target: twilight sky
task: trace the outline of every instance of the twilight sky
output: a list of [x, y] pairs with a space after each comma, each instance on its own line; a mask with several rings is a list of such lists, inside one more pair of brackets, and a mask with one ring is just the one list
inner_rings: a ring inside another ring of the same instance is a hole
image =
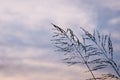
[[86, 30], [93, 31], [93, 29], [99, 29], [101, 32], [106, 33], [111, 33], [111, 35], [116, 56], [115, 56], [117, 61], [119, 61], [120, 53], [120, 34], [120, 0], [0, 0], [0, 80], [84, 80], [86, 76], [90, 76], [91, 75], [85, 73], [84, 74], [85, 70], [83, 67], [79, 66], [70, 66], [70, 67], [65, 64], [63, 64], [61, 60], [63, 56], [60, 56], [54, 52], [55, 48], [51, 44], [50, 40], [53, 34], [52, 27], [51, 23], [53, 23], [60, 26], [67, 27], [74, 29], [74, 31], [78, 32], [80, 26], [86, 29]]

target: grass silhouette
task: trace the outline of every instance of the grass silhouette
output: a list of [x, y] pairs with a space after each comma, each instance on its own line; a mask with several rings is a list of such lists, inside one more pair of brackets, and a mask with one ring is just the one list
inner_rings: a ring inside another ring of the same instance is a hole
[[[117, 64], [114, 60], [114, 56], [112, 42], [110, 36], [111, 35], [104, 35], [99, 32], [100, 31], [95, 30], [93, 34], [90, 33], [81, 27], [80, 28], [84, 33], [84, 35], [82, 37], [82, 41], [79, 40], [79, 39], [70, 28], [68, 28], [65, 30], [58, 26], [54, 24], [52, 24], [54, 28], [53, 27], [54, 33], [53, 38], [52, 40], [55, 46], [56, 48], [57, 46], [57, 51], [64, 53], [64, 54], [66, 57], [65, 59], [64, 57], [64, 62], [71, 65], [78, 64], [82, 64], [86, 66], [92, 77], [86, 80], [111, 80], [115, 79], [116, 80], [120, 80], [120, 72], [119, 68]], [[95, 76], [94, 71], [95, 71], [107, 68], [109, 65], [110, 67], [110, 68], [114, 70], [115, 74], [111, 73], [105, 74], [101, 74], [101, 76], [99, 77]]]

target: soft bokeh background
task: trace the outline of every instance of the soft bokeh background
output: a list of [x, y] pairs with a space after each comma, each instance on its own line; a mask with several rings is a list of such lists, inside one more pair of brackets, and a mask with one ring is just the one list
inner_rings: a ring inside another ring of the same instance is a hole
[[55, 48], [53, 46], [50, 41], [51, 37], [53, 34], [52, 27], [51, 22], [60, 26], [69, 27], [75, 30], [79, 31], [79, 26], [83, 27], [87, 30], [91, 31], [96, 28], [103, 32], [103, 33], [107, 33], [110, 32], [111, 34], [114, 46], [115, 54], [115, 58], [118, 62], [119, 64], [120, 50], [120, 17], [120, 0], [0, 0], [0, 80], [84, 80], [85, 78], [90, 76], [89, 73], [83, 73], [86, 71], [84, 67], [78, 66], [71, 66], [69, 67], [61, 61], [62, 57], [58, 53], [54, 52]]

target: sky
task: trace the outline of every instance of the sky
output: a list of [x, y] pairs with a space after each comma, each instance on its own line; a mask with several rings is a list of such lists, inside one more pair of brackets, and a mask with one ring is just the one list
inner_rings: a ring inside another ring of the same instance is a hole
[[[120, 31], [120, 0], [0, 0], [0, 80], [54, 80], [83, 80], [90, 75], [86, 73], [84, 73], [86, 69], [81, 66], [69, 66], [65, 64], [61, 61], [62, 57], [63, 56], [59, 56], [59, 53], [53, 51], [55, 50], [55, 49], [50, 40], [51, 39], [53, 34], [52, 27], [54, 27], [50, 24], [53, 23], [64, 28], [69, 27], [67, 28], [72, 28], [74, 31], [79, 32], [79, 27], [82, 27], [91, 32], [95, 29], [97, 29], [104, 33], [110, 33], [113, 41], [113, 44], [115, 55], [116, 60], [118, 60], [120, 56], [119, 51], [120, 53]], [[98, 74], [100, 73], [95, 73]]]

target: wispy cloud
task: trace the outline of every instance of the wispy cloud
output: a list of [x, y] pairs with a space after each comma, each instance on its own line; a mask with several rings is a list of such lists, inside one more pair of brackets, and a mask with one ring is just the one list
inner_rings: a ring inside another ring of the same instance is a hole
[[116, 17], [118, 18], [114, 18], [108, 21], [110, 22], [107, 22], [111, 25], [115, 25], [120, 24], [120, 17]]
[[[94, 13], [83, 6], [81, 6], [77, 7], [75, 3], [73, 3], [73, 1], [55, 0], [49, 0], [51, 1], [43, 0], [34, 0], [27, 1], [29, 0], [21, 1], [23, 0], [19, 1], [13, 0], [11, 1], [1, 1], [1, 20], [0, 20], [2, 23], [5, 22], [12, 22], [12, 23], [16, 22], [21, 23], [27, 27], [34, 29], [35, 28], [39, 28], [38, 26], [45, 28], [46, 27], [42, 25], [48, 24], [52, 22], [54, 22], [58, 24], [64, 25], [71, 24], [76, 24], [84, 26], [95, 26], [95, 22], [91, 19], [95, 19], [96, 15]], [[82, 2], [81, 4], [83, 5]]]
[[[0, 52], [1, 50], [0, 57], [0, 79], [3, 80], [16, 80], [16, 78], [19, 80], [75, 80], [84, 79], [84, 69], [85, 68], [76, 66], [74, 67], [69, 67], [62, 64], [57, 63], [58, 59], [61, 59], [61, 57], [54, 54], [56, 53], [51, 51], [53, 51], [52, 46], [50, 40], [52, 33], [51, 31], [52, 27], [51, 23], [53, 23], [63, 27], [70, 27], [78, 31], [79, 26], [86, 28], [86, 30], [92, 31], [95, 28], [100, 25], [101, 23], [103, 27], [97, 27], [107, 32], [109, 30], [113, 32], [113, 38], [119, 40], [119, 29], [119, 24], [120, 20], [119, 20], [120, 2], [119, 0], [108, 0], [104, 1], [104, 0], [99, 1], [93, 0], [89, 1], [89, 0], [57, 0], [18, 0], [2, 0], [4, 1], [0, 1]], [[86, 76], [90, 76], [89, 74]], [[118, 25], [116, 26], [113, 25]], [[58, 58], [57, 60], [55, 59]]]
[[[88, 8], [84, 7], [81, 1], [79, 2], [81, 6], [78, 7], [73, 1], [66, 1], [62, 0], [58, 1], [54, 0], [46, 1], [48, 0], [34, 0], [27, 1], [29, 0], [22, 1], [24, 0], [18, 1], [14, 0], [10, 1], [9, 0], [7, 1], [1, 1], [0, 5], [1, 5], [0, 19], [0, 23], [1, 29], [0, 28], [1, 34], [1, 43], [7, 44], [30, 45], [42, 45], [42, 43], [47, 43], [51, 27], [51, 23], [53, 23], [64, 26], [74, 25], [86, 27], [87, 29], [91, 27], [91, 31], [96, 25], [96, 20], [97, 15], [94, 14], [93, 9], [89, 10]], [[74, 29], [74, 26], [73, 27]], [[39, 36], [41, 37], [38, 37]]]
[[[78, 76], [81, 79], [85, 78], [83, 72], [84, 72], [84, 68], [78, 66], [74, 66], [68, 67], [68, 66], [64, 64], [60, 64], [60, 63], [54, 61], [55, 58], [55, 56], [52, 56], [54, 55], [49, 52], [51, 51], [42, 50], [38, 48], [38, 49], [31, 47], [33, 48], [24, 48], [20, 50], [20, 48], [15, 48], [17, 47], [12, 48], [8, 47], [8, 48], [5, 47], [4, 49], [2, 46], [2, 53], [0, 55], [0, 70], [1, 70], [0, 74], [2, 74], [0, 78], [0, 79], [7, 80], [11, 79], [14, 80], [18, 78], [20, 79], [27, 80], [41, 79], [46, 80], [51, 79], [56, 80], [64, 80], [68, 79], [72, 80], [74, 79], [78, 80]], [[81, 74], [82, 77], [81, 78], [79, 74]], [[86, 75], [90, 76], [89, 74]], [[52, 59], [53, 57], [54, 59]]]

